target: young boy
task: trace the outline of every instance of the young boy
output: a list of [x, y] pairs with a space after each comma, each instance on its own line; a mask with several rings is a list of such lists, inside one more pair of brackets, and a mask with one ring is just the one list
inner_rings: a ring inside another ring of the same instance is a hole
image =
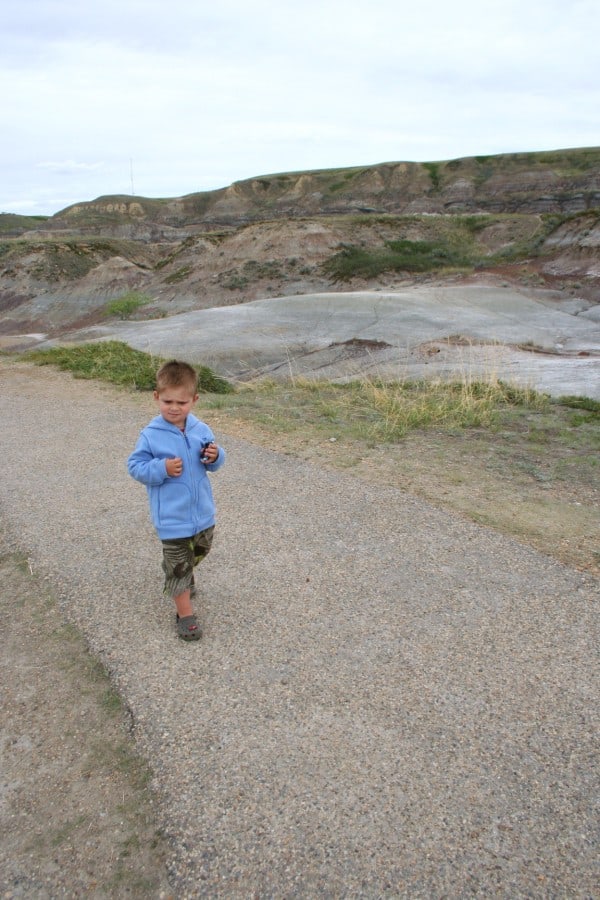
[[207, 472], [219, 469], [225, 461], [225, 451], [215, 443], [214, 436], [207, 425], [191, 414], [191, 409], [198, 398], [198, 375], [188, 363], [173, 360], [164, 364], [157, 373], [154, 397], [160, 412], [142, 431], [133, 452], [128, 459], [128, 472], [134, 478], [147, 486], [152, 521], [163, 546], [164, 593], [173, 597], [177, 613], [177, 628], [179, 637], [187, 641], [200, 640], [201, 632], [192, 604], [194, 593], [194, 568], [209, 552], [212, 544], [215, 521], [215, 505]]

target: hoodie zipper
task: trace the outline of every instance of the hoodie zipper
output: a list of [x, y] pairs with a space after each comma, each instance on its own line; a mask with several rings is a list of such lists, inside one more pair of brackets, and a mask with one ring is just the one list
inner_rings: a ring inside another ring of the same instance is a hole
[[192, 491], [193, 503], [191, 512], [194, 516], [194, 511], [198, 509], [200, 504], [200, 496], [199, 479], [196, 479], [193, 474], [194, 470], [193, 468], [192, 447], [187, 435], [186, 430], [181, 432], [185, 441], [187, 449], [187, 464], [192, 475], [190, 479], [190, 486]]

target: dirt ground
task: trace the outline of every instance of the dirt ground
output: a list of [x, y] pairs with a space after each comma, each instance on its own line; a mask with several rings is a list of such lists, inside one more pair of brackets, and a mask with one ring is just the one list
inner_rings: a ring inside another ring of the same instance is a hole
[[[62, 619], [49, 584], [45, 583], [0, 529], [0, 612], [3, 635], [2, 669], [0, 827], [0, 894], [3, 898], [104, 897], [171, 897], [165, 866], [167, 845], [157, 826], [144, 762], [136, 754], [127, 715], [106, 676], [78, 636]], [[394, 447], [360, 447], [349, 442], [307, 440], [299, 446], [295, 436], [271, 433], [224, 411], [205, 411], [213, 428], [319, 464], [351, 469], [357, 477], [390, 483], [487, 525], [509, 533], [572, 566], [598, 574], [600, 528], [597, 485], [553, 478], [542, 456], [507, 459], [498, 440], [495, 454], [477, 435], [416, 435]]]
[[166, 847], [155, 821], [151, 797], [146, 787], [149, 775], [143, 760], [135, 753], [127, 714], [103, 670], [90, 654], [80, 636], [63, 621], [49, 586], [32, 571], [28, 560], [14, 551], [0, 530], [0, 619], [2, 628], [0, 743], [0, 894], [1, 898], [110, 897], [170, 897], [165, 868]]

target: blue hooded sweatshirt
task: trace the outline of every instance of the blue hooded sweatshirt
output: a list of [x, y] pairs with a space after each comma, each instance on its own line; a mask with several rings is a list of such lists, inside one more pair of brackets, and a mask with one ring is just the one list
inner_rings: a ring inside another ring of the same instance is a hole
[[[219, 469], [225, 461], [225, 451], [220, 447], [217, 460], [211, 464], [203, 464], [200, 460], [203, 444], [214, 441], [214, 436], [209, 427], [193, 415], [188, 414], [184, 431], [157, 415], [142, 431], [127, 464], [129, 474], [147, 488], [153, 524], [161, 540], [190, 537], [215, 524], [215, 505], [207, 472]], [[183, 460], [183, 473], [177, 477], [168, 477], [165, 459], [179, 457]]]

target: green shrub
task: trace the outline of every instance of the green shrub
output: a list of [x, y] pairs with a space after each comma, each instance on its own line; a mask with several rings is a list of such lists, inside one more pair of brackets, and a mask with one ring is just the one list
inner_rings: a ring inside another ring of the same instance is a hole
[[[97, 379], [140, 391], [154, 390], [156, 371], [165, 360], [135, 349], [123, 342], [115, 341], [107, 341], [64, 347], [57, 347], [31, 351], [22, 357], [39, 365], [54, 365], [65, 371], [70, 371], [76, 378]], [[206, 366], [197, 366], [199, 381], [199, 390], [208, 393], [233, 393], [233, 386]]]
[[151, 298], [140, 292], [134, 291], [130, 291], [120, 297], [113, 300], [108, 303], [105, 309], [105, 314], [110, 317], [117, 317], [122, 320], [127, 319], [141, 307], [150, 302]]
[[441, 188], [441, 181], [439, 163], [429, 162], [427, 163], [423, 163], [423, 167], [428, 171], [432, 184], [434, 190], [437, 191]]
[[600, 401], [584, 396], [576, 396], [568, 395], [566, 396], [561, 396], [558, 401], [561, 405], [573, 408], [586, 410], [596, 414], [600, 414]]
[[379, 249], [371, 250], [351, 245], [345, 246], [336, 254], [323, 264], [324, 271], [335, 281], [345, 281], [354, 277], [373, 278], [387, 271], [424, 272], [438, 270], [444, 268], [462, 268], [471, 265], [471, 259], [444, 241], [412, 241], [404, 239], [395, 241], [388, 241]]
[[195, 368], [198, 374], [199, 380], [199, 390], [203, 392], [219, 394], [234, 393], [234, 388], [232, 384], [212, 371], [209, 367], [196, 365]]

